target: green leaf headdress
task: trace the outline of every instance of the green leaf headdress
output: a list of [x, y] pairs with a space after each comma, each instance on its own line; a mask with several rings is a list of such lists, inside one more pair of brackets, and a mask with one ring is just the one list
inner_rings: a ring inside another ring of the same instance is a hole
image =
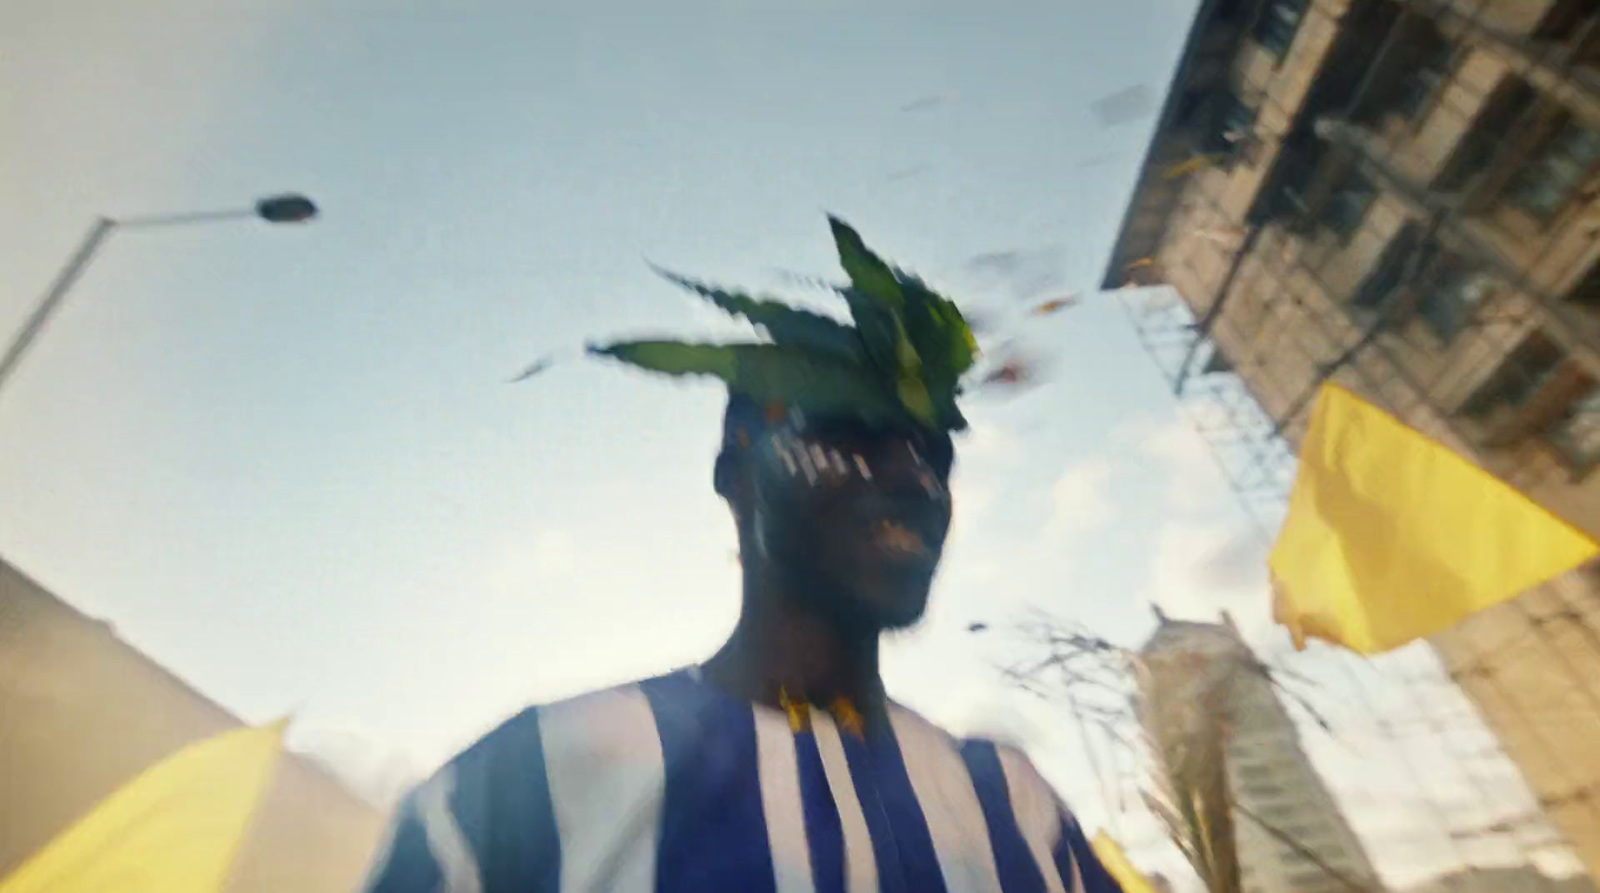
[[674, 375], [709, 375], [723, 380], [730, 391], [764, 406], [779, 406], [811, 415], [853, 417], [872, 424], [912, 424], [938, 432], [964, 430], [966, 422], [957, 406], [962, 376], [976, 363], [978, 349], [974, 336], [956, 305], [913, 276], [889, 265], [865, 245], [857, 232], [838, 218], [829, 216], [833, 237], [849, 283], [836, 289], [848, 305], [854, 326], [777, 301], [714, 287], [659, 269], [664, 278], [696, 293], [730, 314], [741, 316], [765, 332], [769, 341], [732, 344], [700, 344], [658, 340], [627, 341], [589, 347], [590, 353], [610, 357], [650, 371]]

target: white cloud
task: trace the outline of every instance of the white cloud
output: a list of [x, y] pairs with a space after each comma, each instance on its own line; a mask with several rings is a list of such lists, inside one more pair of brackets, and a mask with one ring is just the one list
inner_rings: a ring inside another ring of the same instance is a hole
[[489, 591], [500, 597], [516, 600], [525, 594], [553, 581], [568, 581], [577, 576], [581, 551], [574, 537], [565, 530], [557, 528], [535, 528], [531, 534], [524, 531], [506, 538], [498, 556], [493, 559], [486, 571], [485, 583]]
[[1156, 533], [1146, 597], [1174, 617], [1215, 622], [1220, 612], [1226, 610], [1238, 624], [1248, 640], [1259, 641], [1271, 632], [1270, 605], [1264, 556], [1255, 568], [1248, 547], [1240, 543], [1240, 534], [1223, 525], [1168, 522]]
[[995, 481], [1003, 480], [1007, 469], [1013, 467], [1022, 455], [1021, 441], [1011, 431], [989, 420], [972, 418], [970, 427], [957, 443], [959, 460], [955, 468], [952, 488], [954, 497], [954, 516], [951, 535], [953, 540], [965, 532], [980, 529], [986, 514], [998, 499], [1000, 490]]
[[992, 461], [1012, 461], [1020, 456], [1022, 449], [1020, 440], [1014, 433], [994, 422], [979, 418], [972, 418], [970, 427], [957, 445], [962, 462], [977, 463]]
[[530, 566], [538, 575], [546, 577], [572, 575], [577, 569], [577, 559], [578, 549], [572, 536], [564, 530], [553, 529], [544, 531], [535, 537], [530, 552]]
[[1057, 477], [1051, 489], [1051, 514], [1045, 529], [1045, 536], [1049, 541], [1060, 542], [1104, 526], [1115, 517], [1115, 507], [1110, 494], [1114, 468], [1105, 458], [1093, 458], [1072, 464]]
[[1206, 401], [1191, 401], [1162, 418], [1144, 416], [1133, 420], [1113, 435], [1113, 439], [1131, 448], [1137, 455], [1157, 463], [1164, 472], [1168, 483], [1168, 502], [1173, 509], [1189, 512], [1202, 510], [1227, 497], [1227, 484], [1210, 446], [1195, 428], [1197, 422], [1209, 425], [1224, 423], [1216, 415], [1220, 408]]

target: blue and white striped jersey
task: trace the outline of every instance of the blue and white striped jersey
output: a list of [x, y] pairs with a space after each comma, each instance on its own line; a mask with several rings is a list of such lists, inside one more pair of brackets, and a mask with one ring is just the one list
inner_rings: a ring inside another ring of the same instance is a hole
[[959, 742], [907, 708], [891, 707], [892, 735], [857, 737], [817, 710], [808, 730], [794, 731], [785, 712], [736, 700], [687, 670], [524, 711], [479, 741], [410, 793], [396, 812], [388, 845], [375, 865], [367, 889], [373, 893], [714, 893], [1119, 893], [1076, 823], [1022, 753], [986, 741]]

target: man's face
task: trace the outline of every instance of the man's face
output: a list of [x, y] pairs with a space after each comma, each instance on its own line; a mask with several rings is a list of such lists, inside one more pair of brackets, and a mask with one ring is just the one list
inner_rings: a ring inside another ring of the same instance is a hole
[[948, 480], [952, 458], [948, 438], [915, 432], [869, 429], [856, 423], [820, 421], [798, 426], [785, 423], [768, 428], [748, 447], [754, 532], [769, 562], [791, 581], [791, 589], [843, 623], [875, 631], [909, 626], [923, 615], [951, 518]]

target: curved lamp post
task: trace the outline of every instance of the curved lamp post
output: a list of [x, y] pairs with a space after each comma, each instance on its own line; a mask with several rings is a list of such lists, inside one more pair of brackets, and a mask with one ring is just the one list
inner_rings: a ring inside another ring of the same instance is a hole
[[110, 234], [117, 229], [166, 227], [246, 219], [258, 219], [275, 224], [305, 223], [314, 219], [318, 212], [316, 204], [305, 196], [291, 193], [265, 197], [246, 208], [112, 219], [103, 217], [98, 218], [69, 261], [57, 275], [51, 286], [0, 358], [0, 392], [27, 351]]

